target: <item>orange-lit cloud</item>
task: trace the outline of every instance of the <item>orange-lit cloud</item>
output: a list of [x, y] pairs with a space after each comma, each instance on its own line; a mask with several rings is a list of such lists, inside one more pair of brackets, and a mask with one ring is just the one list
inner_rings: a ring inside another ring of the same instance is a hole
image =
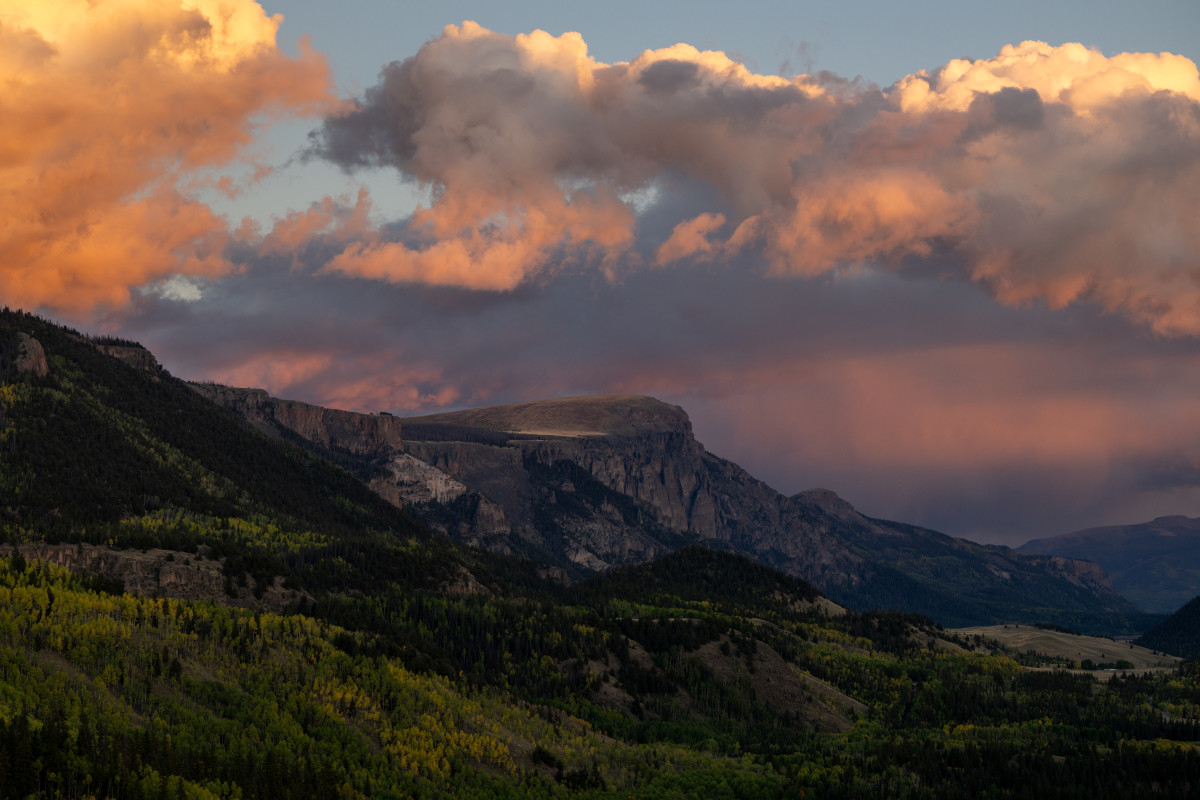
[[304, 247], [315, 239], [325, 237], [341, 241], [373, 241], [378, 235], [378, 231], [370, 219], [372, 205], [366, 189], [361, 188], [352, 206], [346, 197], [335, 199], [327, 196], [303, 211], [290, 211], [283, 219], [277, 219], [267, 235], [260, 238], [257, 231], [244, 231], [241, 238], [248, 241], [257, 240], [258, 249], [265, 254], [290, 254], [295, 258]]
[[389, 166], [433, 189], [434, 201], [415, 216], [406, 241], [354, 243], [329, 266], [333, 271], [380, 280], [506, 290], [550, 271], [581, 244], [612, 259], [627, 254], [644, 235], [631, 197], [651, 189], [668, 205], [675, 186], [704, 185], [714, 199], [647, 244], [657, 263], [759, 252], [776, 275], [818, 275], [851, 265], [903, 269], [915, 260], [939, 256], [939, 271], [981, 282], [1004, 304], [1045, 303], [1055, 309], [1080, 301], [1125, 314], [1163, 334], [1200, 334], [1200, 284], [1191, 276], [1200, 251], [1200, 79], [1193, 61], [1171, 53], [1106, 55], [1080, 45], [1031, 42], [1005, 47], [994, 59], [953, 61], [938, 70], [909, 75], [884, 91], [803, 75], [790, 79], [756, 74], [721, 53], [680, 45], [644, 53], [628, 63], [604, 64], [591, 57], [580, 34], [506, 36], [470, 23], [451, 27], [407, 61], [390, 64], [354, 110], [327, 119], [312, 152], [347, 167]]
[[323, 113], [334, 106], [325, 59], [303, 46], [299, 58], [288, 58], [275, 47], [275, 34], [282, 17], [268, 17], [257, 3], [242, 0], [41, 0], [35, 3], [0, 3], [0, 176], [0, 293], [8, 305], [81, 313], [98, 306], [122, 306], [133, 289], [172, 275], [214, 277], [231, 270], [224, 251], [229, 237], [226, 222], [188, 193], [199, 171], [229, 164], [253, 138], [262, 121], [288, 114]]
[[[516, 287], [531, 273], [543, 267], [556, 249], [564, 245], [595, 246], [619, 253], [632, 242], [633, 214], [613, 197], [598, 200], [587, 195], [565, 199], [555, 188], [531, 187], [517, 194], [519, 202], [501, 211], [479, 208], [477, 198], [443, 198], [433, 209], [419, 209], [412, 220], [415, 231], [428, 234], [429, 241], [424, 247], [412, 247], [400, 242], [383, 242], [369, 239], [355, 241], [326, 265], [328, 271], [394, 282], [414, 282], [504, 291]], [[468, 221], [484, 214], [489, 222], [473, 228]]]
[[236, 362], [212, 371], [208, 379], [230, 386], [262, 388], [275, 396], [290, 399], [305, 397], [323, 406], [367, 412], [380, 410], [415, 409], [447, 406], [461, 399], [460, 389], [442, 383], [431, 390], [444, 376], [435, 366], [416, 363], [388, 364], [378, 352], [351, 358], [328, 349], [324, 351], [291, 347], [262, 347], [240, 355]]
[[711, 257], [719, 249], [711, 237], [726, 222], [725, 215], [718, 213], [704, 213], [692, 219], [682, 222], [675, 226], [670, 236], [656, 251], [656, 261], [660, 266], [689, 257]]

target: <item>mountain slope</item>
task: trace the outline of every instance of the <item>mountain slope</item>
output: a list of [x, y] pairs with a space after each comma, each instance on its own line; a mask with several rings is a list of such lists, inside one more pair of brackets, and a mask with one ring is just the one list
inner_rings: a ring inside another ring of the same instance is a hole
[[[1134, 607], [1115, 593], [1103, 572], [1092, 564], [1064, 558], [1025, 556], [903, 524], [866, 518], [834, 494], [817, 490], [787, 498], [733, 463], [710, 454], [695, 440], [685, 411], [652, 398], [635, 396], [590, 396], [513, 404], [399, 419], [404, 452], [390, 457], [369, 479], [371, 488], [462, 543], [528, 557], [577, 578], [615, 565], [641, 563], [695, 541], [730, 549], [813, 583], [838, 601], [855, 608], [895, 608], [927, 614], [949, 625], [1010, 621], [1047, 621], [1104, 632], [1128, 631]], [[250, 391], [208, 387], [202, 390], [243, 413]]]
[[[560, 399], [409, 419], [339, 412], [271, 398], [258, 391], [188, 386], [158, 369], [152, 357], [120, 362], [79, 337], [28, 317], [22, 327], [48, 354], [49, 374], [24, 383], [11, 409], [23, 422], [14, 436], [24, 444], [6, 460], [9, 523], [53, 541], [87, 521], [86, 541], [162, 545], [165, 530], [175, 543], [208, 547], [235, 560], [230, 572], [270, 579], [292, 575], [337, 582], [345, 569], [337, 559], [349, 546], [364, 566], [382, 576], [406, 569], [418, 581], [414, 560], [387, 554], [412, 535], [440, 548], [395, 504], [403, 505], [463, 543], [530, 558], [578, 578], [613, 565], [643, 562], [693, 542], [712, 542], [809, 581], [838, 601], [855, 608], [887, 607], [927, 614], [946, 624], [977, 624], [1009, 620], [1047, 621], [1090, 630], [1122, 631], [1132, 610], [1087, 564], [1056, 558], [1021, 556], [896, 523], [868, 519], [831, 494], [814, 492], [787, 498], [732, 463], [711, 455], [694, 438], [684, 410], [649, 398], [621, 396]], [[324, 460], [287, 446], [291, 440], [342, 463], [377, 490], [375, 495]], [[271, 441], [206, 401], [200, 393], [231, 406]], [[438, 556], [444, 581], [458, 573], [449, 556]], [[243, 531], [273, 529], [266, 539]], [[232, 528], [221, 519], [245, 520]]]
[[1200, 593], [1200, 519], [1181, 516], [1164, 516], [1143, 524], [1091, 528], [1055, 537], [1032, 540], [1017, 548], [1018, 552], [1047, 554], [1095, 561], [1109, 574], [1116, 590], [1140, 607], [1154, 612], [1171, 613]]
[[237, 416], [199, 396], [190, 386], [161, 370], [131, 366], [78, 335], [32, 316], [4, 312], [0, 317], [0, 333], [15, 341], [17, 332], [34, 341], [45, 355], [46, 369], [19, 372], [14, 359], [0, 359], [9, 378], [0, 397], [0, 534], [9, 542], [86, 543], [96, 545], [199, 551], [222, 561], [232, 592], [253, 580], [260, 593], [269, 581], [290, 578], [314, 587], [345, 585], [349, 557], [363, 568], [353, 579], [361, 585], [406, 577], [417, 585], [452, 579], [455, 569], [446, 543], [406, 513], [383, 500], [348, 473], [302, 449], [255, 432]]

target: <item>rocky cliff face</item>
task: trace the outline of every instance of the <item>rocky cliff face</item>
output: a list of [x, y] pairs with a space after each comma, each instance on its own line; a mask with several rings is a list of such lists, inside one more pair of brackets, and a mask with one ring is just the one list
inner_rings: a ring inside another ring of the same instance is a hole
[[249, 577], [247, 587], [232, 586], [233, 595], [226, 591], [227, 581], [222, 572], [222, 562], [197, 555], [159, 549], [139, 550], [117, 550], [88, 544], [27, 544], [0, 548], [0, 553], [8, 557], [15, 551], [27, 559], [54, 563], [74, 573], [97, 575], [122, 582], [126, 591], [132, 594], [207, 601], [244, 608], [280, 611], [299, 600], [301, 596], [298, 592], [282, 588], [280, 578], [264, 591], [261, 598], [255, 597], [253, 579]]
[[[674, 549], [687, 540], [661, 523], [652, 507], [608, 486], [573, 460], [597, 445], [587, 439], [572, 437], [559, 440], [519, 439], [497, 444], [454, 441], [407, 441], [407, 453], [463, 485], [468, 491], [441, 507], [417, 500], [408, 507], [443, 530], [470, 530], [463, 542], [524, 555], [564, 569], [577, 576], [618, 564], [641, 562]], [[456, 527], [445, 520], [458, 510], [462, 519]], [[619, 458], [619, 454], [602, 454]]]
[[153, 373], [161, 371], [162, 367], [150, 351], [142, 347], [96, 344], [97, 349], [104, 353], [122, 361], [137, 369]]
[[381, 471], [368, 482], [372, 490], [396, 506], [408, 509], [421, 517], [434, 528], [463, 543], [500, 552], [511, 553], [510, 538], [514, 531], [511, 521], [497, 504], [444, 471], [408, 453], [401, 453], [388, 460]]
[[[371, 488], [462, 543], [527, 556], [577, 578], [613, 566], [646, 561], [696, 541], [733, 550], [808, 581], [852, 608], [886, 607], [925, 613], [947, 623], [1026, 620], [1046, 608], [1132, 612], [1093, 565], [1024, 557], [1005, 548], [985, 546], [907, 525], [868, 518], [832, 492], [818, 489], [787, 498], [731, 462], [712, 455], [694, 438], [684, 410], [648, 397], [601, 396], [526, 403], [403, 419], [356, 414], [334, 424], [326, 410], [271, 398], [265, 392], [204, 386], [196, 389], [259, 425], [281, 426], [322, 445], [382, 456], [384, 467], [370, 478]], [[395, 422], [384, 432], [359, 420]]]
[[18, 351], [15, 361], [15, 367], [18, 375], [28, 373], [41, 377], [49, 375], [49, 367], [43, 347], [37, 339], [23, 332], [17, 331]]
[[403, 451], [400, 420], [385, 414], [365, 414], [324, 408], [295, 401], [277, 399], [260, 389], [237, 388], [214, 384], [192, 383], [192, 388], [210, 400], [238, 413], [252, 425], [268, 435], [278, 435], [283, 431], [289, 431], [308, 441], [328, 449], [368, 459], [388, 458]]
[[677, 541], [715, 540], [743, 552], [757, 553], [759, 559], [820, 585], [852, 585], [862, 560], [833, 537], [827, 520], [794, 503], [732, 463], [711, 455], [694, 439], [682, 411], [683, 421], [664, 431], [660, 427], [634, 436], [516, 440], [511, 447], [520, 451], [527, 473], [531, 468], [563, 471], [570, 465], [615, 494], [633, 501], [639, 533], [650, 523], [656, 524], [655, 546], [630, 547], [624, 532], [604, 542], [601, 549], [583, 548], [605, 566], [639, 560], [651, 552], [656, 554]]
[[513, 436], [487, 442], [437, 441], [406, 442], [407, 451], [498, 503], [512, 524], [515, 535], [555, 550], [554, 535], [565, 543], [557, 551], [575, 566], [592, 569], [644, 560], [691, 540], [718, 540], [740, 550], [772, 551], [774, 563], [806, 578], [852, 584], [861, 560], [832, 538], [821, 514], [793, 503], [734, 464], [710, 455], [694, 437], [684, 409], [646, 397], [600, 396], [517, 404], [404, 420], [409, 429], [434, 433], [439, 426], [466, 435], [472, 425]]
[[986, 546], [912, 526], [867, 517], [833, 492], [817, 489], [786, 498], [736, 465], [709, 453], [694, 439], [684, 410], [646, 398], [580, 398], [578, 415], [572, 415], [571, 399], [490, 408], [404, 420], [407, 429], [425, 440], [406, 442], [406, 452], [499, 506], [507, 523], [466, 541], [530, 555], [575, 574], [645, 560], [689, 542], [704, 541], [750, 555], [759, 561], [808, 580], [838, 600], [855, 607], [887, 607], [918, 611], [949, 622], [1026, 619], [1064, 608], [1075, 614], [1133, 612], [1133, 607], [1113, 591], [1102, 570], [1089, 562], [1027, 558], [1006, 548]]

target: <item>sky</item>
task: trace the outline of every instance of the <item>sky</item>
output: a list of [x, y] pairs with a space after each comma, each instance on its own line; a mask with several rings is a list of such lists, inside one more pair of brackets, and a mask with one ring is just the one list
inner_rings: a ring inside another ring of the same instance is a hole
[[645, 393], [684, 407], [702, 444], [785, 493], [829, 487], [867, 513], [1014, 547], [1031, 538], [1173, 514], [1200, 515], [1200, 5], [1191, 0], [1132, 3], [681, 3], [252, 2], [248, 0], [0, 0], [0, 300], [80, 328], [141, 340], [175, 376], [266, 388], [277, 396], [348, 409], [409, 414], [578, 394]]

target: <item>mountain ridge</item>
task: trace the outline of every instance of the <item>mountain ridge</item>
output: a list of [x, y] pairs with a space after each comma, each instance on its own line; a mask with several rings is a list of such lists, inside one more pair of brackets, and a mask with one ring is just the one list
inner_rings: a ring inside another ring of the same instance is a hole
[[1200, 593], [1200, 518], [1191, 518], [1181, 515], [1165, 515], [1144, 523], [1093, 527], [1058, 536], [1032, 540], [1015, 549], [1019, 552], [1030, 554], [1038, 553], [1092, 560], [1101, 565], [1109, 575], [1116, 590], [1140, 606], [1154, 612], [1171, 613]]
[[728, 460], [712, 455], [695, 439], [686, 412], [680, 407], [640, 395], [593, 395], [483, 407], [414, 417], [398, 417], [403, 451], [385, 459], [368, 482], [378, 494], [409, 510], [436, 529], [465, 544], [527, 557], [578, 578], [613, 567], [647, 561], [690, 543], [704, 542], [751, 556], [762, 563], [812, 582], [840, 603], [859, 608], [890, 607], [919, 612], [952, 624], [1010, 621], [1049, 621], [1108, 632], [1108, 625], [1125, 630], [1121, 617], [1135, 611], [1095, 565], [1063, 557], [1023, 555], [910, 525], [866, 517], [834, 492], [818, 488], [787, 497]]
[[269, 435], [279, 436], [286, 430], [325, 448], [342, 451], [364, 458], [384, 458], [402, 451], [402, 427], [399, 419], [390, 415], [375, 415], [331, 409], [302, 402], [277, 398], [262, 389], [231, 387], [214, 383], [190, 382], [188, 386], [211, 401], [234, 411], [257, 429]]
[[643, 562], [698, 541], [746, 554], [767, 565], [817, 584], [836, 601], [857, 608], [888, 607], [923, 613], [950, 624], [1047, 621], [1106, 632], [1126, 632], [1135, 608], [1115, 592], [1101, 570], [1074, 559], [1026, 556], [901, 523], [870, 519], [830, 490], [811, 490], [787, 497], [697, 442], [683, 408], [640, 395], [598, 395], [525, 402], [414, 417], [340, 411], [272, 397], [263, 391], [192, 383], [192, 390], [234, 411], [254, 428], [305, 446], [350, 470], [380, 496], [463, 544], [528, 558], [576, 579], [614, 566]]

